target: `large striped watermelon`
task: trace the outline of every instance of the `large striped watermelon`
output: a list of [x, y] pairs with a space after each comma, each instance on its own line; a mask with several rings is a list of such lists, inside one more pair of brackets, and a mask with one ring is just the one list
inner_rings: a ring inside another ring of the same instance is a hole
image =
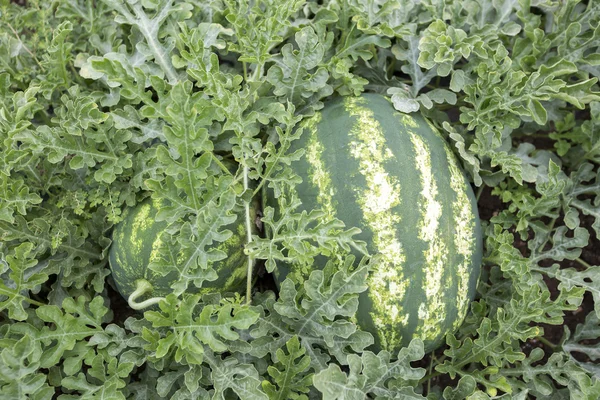
[[[172, 292], [171, 285], [176, 277], [172, 274], [163, 277], [149, 268], [150, 263], [157, 260], [158, 250], [162, 243], [162, 234], [167, 227], [167, 223], [163, 221], [158, 222], [155, 218], [158, 211], [163, 204], [154, 200], [149, 199], [133, 207], [126, 210], [124, 220], [116, 226], [113, 232], [113, 242], [109, 254], [109, 261], [113, 277], [118, 290], [124, 298], [128, 298], [136, 288], [136, 279], [146, 279], [152, 286], [151, 297], [163, 297]], [[202, 292], [220, 291], [218, 292], [234, 291], [240, 288], [245, 282], [247, 274], [247, 267], [243, 250], [246, 239], [244, 220], [243, 216], [238, 216], [237, 220], [226, 228], [234, 233], [229, 239], [222, 243], [216, 244], [217, 248], [229, 256], [225, 259], [212, 264], [213, 268], [217, 271], [218, 279], [211, 281], [204, 281], [202, 288], [198, 290], [192, 283], [188, 287], [190, 291]]]
[[[462, 322], [474, 297], [482, 256], [481, 230], [474, 194], [450, 148], [434, 127], [420, 115], [398, 113], [387, 98], [374, 94], [364, 94], [360, 97], [338, 98], [330, 102], [318, 113], [304, 122], [304, 131], [300, 139], [294, 142], [290, 152], [303, 147], [306, 155], [293, 166], [304, 181], [295, 188], [305, 210], [320, 208], [326, 211], [326, 218], [340, 218], [348, 227], [357, 226], [363, 231], [357, 238], [367, 242], [370, 253], [380, 253], [382, 260], [369, 275], [369, 289], [361, 295], [356, 320], [360, 327], [375, 335], [375, 347], [395, 352], [415, 337], [423, 338], [427, 352], [439, 346], [447, 333], [455, 331]], [[307, 278], [293, 265], [277, 265], [276, 278], [279, 283], [288, 276], [298, 281]], [[315, 267], [323, 268], [325, 260], [318, 260]], [[274, 205], [277, 201], [270, 197], [266, 203]]]

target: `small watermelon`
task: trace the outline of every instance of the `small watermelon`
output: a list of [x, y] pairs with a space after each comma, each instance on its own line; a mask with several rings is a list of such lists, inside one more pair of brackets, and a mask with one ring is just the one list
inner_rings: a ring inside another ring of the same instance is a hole
[[[303, 181], [293, 189], [302, 202], [302, 209], [309, 211], [318, 208], [325, 211], [324, 219], [339, 218], [349, 227], [358, 227], [363, 231], [356, 238], [365, 241], [371, 254], [379, 254], [383, 260], [369, 273], [368, 290], [359, 296], [359, 307], [355, 320], [361, 328], [372, 333], [375, 338], [374, 348], [396, 352], [416, 336], [424, 341], [426, 351], [431, 351], [442, 343], [446, 334], [455, 331], [463, 321], [475, 294], [482, 257], [482, 236], [475, 196], [451, 149], [436, 129], [420, 115], [399, 113], [387, 98], [376, 94], [364, 94], [359, 97], [338, 98], [327, 103], [324, 108], [303, 123], [304, 130], [300, 139], [294, 142], [290, 152], [303, 148], [306, 154], [292, 166]], [[279, 284], [288, 276], [297, 281], [307, 279], [306, 273], [292, 263], [277, 265], [276, 280]], [[267, 192], [266, 204], [276, 207], [277, 202], [272, 193]], [[317, 258], [314, 268], [323, 268], [326, 260]]]
[[[152, 285], [151, 297], [163, 297], [172, 292], [171, 285], [176, 278], [173, 273], [163, 277], [149, 268], [150, 263], [157, 260], [158, 250], [162, 243], [163, 233], [167, 227], [167, 223], [163, 221], [156, 221], [156, 215], [160, 208], [167, 204], [154, 200], [149, 199], [126, 211], [123, 220], [115, 227], [112, 235], [113, 239], [109, 254], [109, 262], [115, 284], [121, 295], [127, 299], [136, 290], [136, 281], [143, 278]], [[232, 236], [224, 242], [215, 244], [217, 248], [227, 254], [227, 258], [212, 264], [218, 275], [218, 279], [211, 281], [204, 281], [201, 289], [196, 288], [191, 282], [187, 290], [201, 293], [214, 291], [223, 292], [235, 291], [241, 288], [246, 281], [247, 271], [246, 258], [243, 251], [246, 240], [245, 220], [242, 215], [238, 215], [236, 221], [225, 228], [233, 232]]]

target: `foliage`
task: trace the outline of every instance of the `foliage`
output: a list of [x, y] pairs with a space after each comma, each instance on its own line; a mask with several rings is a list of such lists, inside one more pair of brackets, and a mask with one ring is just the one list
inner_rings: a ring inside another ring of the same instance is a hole
[[[0, 1], [0, 392], [0, 398], [223, 399], [377, 399], [600, 398], [600, 289], [600, 92], [600, 4], [597, 0], [535, 1], [499, 0], [435, 1], [192, 0]], [[357, 95], [366, 90], [389, 95], [398, 111], [423, 113], [437, 126], [455, 151], [478, 192], [485, 231], [485, 269], [465, 324], [434, 354], [424, 355], [418, 339], [396, 354], [369, 352], [372, 336], [358, 329], [352, 318], [371, 266], [378, 262], [355, 237], [357, 230], [338, 221], [319, 222], [323, 209], [301, 214], [292, 187], [300, 181], [292, 167], [303, 151], [289, 152], [290, 144], [302, 134], [298, 123], [315, 112], [332, 95]], [[142, 314], [128, 309], [115, 291], [107, 262], [111, 231], [126, 209], [150, 196], [171, 202], [157, 216], [169, 224], [154, 271], [174, 274], [173, 294]], [[228, 256], [214, 247], [232, 235], [227, 226], [259, 199], [265, 186], [278, 195], [278, 208], [262, 209], [262, 227], [272, 232], [272, 241], [255, 234], [245, 246], [248, 264], [273, 272], [277, 263], [296, 261], [306, 273], [305, 282], [284, 281], [277, 294], [258, 283], [252, 292], [228, 296], [187, 293], [215, 271], [211, 264]], [[311, 271], [315, 257], [330, 258], [324, 271]], [[361, 261], [346, 255], [351, 247], [366, 255]]]

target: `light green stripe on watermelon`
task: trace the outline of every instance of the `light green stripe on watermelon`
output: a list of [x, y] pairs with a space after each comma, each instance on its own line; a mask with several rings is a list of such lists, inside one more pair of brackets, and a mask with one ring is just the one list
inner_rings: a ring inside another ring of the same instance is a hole
[[309, 164], [309, 178], [314, 186], [318, 189], [317, 201], [321, 206], [325, 214], [323, 222], [327, 222], [335, 217], [335, 209], [336, 205], [333, 199], [335, 191], [332, 185], [330, 172], [328, 171], [322, 158], [324, 148], [317, 134], [317, 126], [321, 121], [321, 113], [316, 113], [312, 118], [308, 119], [304, 126], [307, 131], [305, 134], [309, 133], [306, 151], [306, 159]]
[[424, 253], [425, 262], [424, 269], [425, 278], [423, 282], [426, 299], [426, 303], [422, 303], [419, 308], [419, 317], [422, 322], [416, 330], [416, 334], [425, 340], [432, 340], [437, 338], [441, 332], [446, 313], [446, 302], [444, 301], [442, 281], [444, 270], [444, 264], [448, 258], [447, 248], [440, 233], [440, 219], [442, 215], [442, 204], [437, 200], [438, 190], [433, 171], [429, 147], [421, 138], [413, 133], [409, 133], [414, 149], [416, 163], [420, 171], [421, 191], [421, 219], [419, 223], [418, 237], [427, 243], [427, 248]]
[[366, 181], [367, 187], [361, 190], [361, 194], [357, 199], [363, 213], [363, 219], [372, 232], [374, 246], [381, 255], [381, 261], [369, 277], [370, 296], [374, 306], [371, 316], [376, 327], [381, 328], [378, 333], [383, 344], [399, 343], [402, 339], [400, 329], [381, 329], [390, 325], [400, 326], [406, 324], [408, 316], [401, 308], [400, 303], [406, 291], [408, 284], [403, 275], [402, 265], [405, 260], [401, 243], [397, 236], [397, 227], [400, 222], [400, 215], [389, 211], [401, 203], [401, 189], [397, 178], [390, 176], [384, 167], [385, 161], [393, 158], [393, 154], [387, 145], [383, 132], [371, 109], [364, 107], [365, 100], [361, 98], [347, 97], [345, 101], [345, 109], [352, 116], [356, 116], [356, 123], [349, 133], [352, 139], [350, 153], [359, 163], [359, 169]]
[[451, 205], [453, 217], [453, 251], [462, 257], [461, 261], [456, 263], [456, 270], [452, 277], [457, 300], [453, 307], [456, 313], [452, 316], [454, 320], [450, 329], [455, 330], [460, 326], [468, 311], [474, 289], [472, 272], [473, 266], [473, 260], [477, 260], [475, 264], [481, 262], [475, 254], [480, 251], [480, 235], [476, 215], [477, 209], [470, 186], [459, 165], [456, 158], [438, 130], [429, 120], [425, 120], [431, 129], [440, 140], [444, 141], [445, 156], [450, 177], [449, 181], [450, 187], [454, 194], [454, 200]]
[[476, 247], [474, 239], [475, 221], [465, 187], [465, 179], [450, 149], [446, 148], [447, 157], [450, 173], [450, 184], [452, 189], [456, 194], [456, 198], [452, 205], [454, 223], [455, 227], [454, 242], [456, 250], [463, 258], [457, 268], [457, 302], [456, 306], [458, 311], [457, 319], [453, 322], [453, 329], [457, 328], [463, 320], [467, 312], [470, 301], [469, 294], [471, 264]]
[[149, 263], [155, 262], [159, 260], [159, 250], [163, 243], [161, 234], [159, 234], [156, 238], [152, 245], [152, 248], [149, 259]]
[[136, 253], [140, 253], [144, 245], [143, 236], [144, 236], [144, 232], [149, 226], [149, 216], [151, 208], [150, 204], [146, 203], [141, 206], [133, 221], [131, 229], [130, 246], [131, 246], [130, 251]]
[[401, 120], [406, 127], [415, 128], [419, 126], [418, 124], [412, 116], [408, 114], [398, 113], [396, 114], [399, 115]]

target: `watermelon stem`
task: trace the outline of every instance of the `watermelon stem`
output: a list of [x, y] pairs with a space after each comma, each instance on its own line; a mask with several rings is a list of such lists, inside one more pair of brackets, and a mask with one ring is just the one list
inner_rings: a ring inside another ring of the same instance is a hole
[[575, 261], [576, 261], [586, 268], [592, 268], [592, 265], [588, 263], [580, 258], [576, 258]]
[[438, 371], [434, 371], [434, 372], [428, 374], [422, 378], [420, 379], [419, 384], [422, 384], [431, 380], [433, 378], [442, 375], [442, 373]]
[[[253, 265], [253, 258], [250, 254], [247, 257], [247, 284], [246, 303], [251, 304], [252, 277]], [[252, 221], [250, 211], [250, 202], [245, 202], [245, 219], [247, 242], [249, 245], [252, 241]], [[249, 185], [249, 177], [248, 179], [249, 168], [244, 164], [243, 174], [244, 184], [244, 189], [248, 191]]]
[[128, 304], [132, 309], [136, 310], [140, 310], [148, 307], [158, 303], [162, 300], [164, 300], [164, 297], [154, 297], [141, 302], [135, 301], [144, 294], [152, 291], [153, 287], [150, 282], [144, 279], [139, 279], [135, 281], [136, 287], [135, 291], [128, 297]]
[[552, 351], [556, 351], [558, 346], [558, 345], [555, 344], [549, 341], [549, 340], [542, 336], [538, 336], [534, 338], [546, 346], [550, 348]]
[[553, 239], [552, 241], [551, 233], [557, 220], [557, 217], [556, 217], [552, 219], [548, 226], [548, 232], [549, 232], [548, 236], [538, 248], [538, 250], [536, 251], [542, 252], [544, 248], [548, 242], [549, 240], [553, 245]]
[[481, 196], [484, 189], [484, 185], [481, 185], [478, 189], [476, 195], [476, 200], [479, 202]]
[[[432, 373], [434, 363], [435, 359], [435, 354], [431, 354], [433, 355], [431, 356], [428, 370], [428, 374], [431, 375]], [[431, 392], [431, 380], [428, 380], [427, 383], [427, 394], [430, 394]]]
[[214, 153], [211, 153], [212, 155], [213, 160], [221, 169], [224, 173], [228, 175], [232, 175], [232, 174], [229, 170], [219, 159]]
[[33, 305], [35, 305], [39, 307], [41, 307], [47, 305], [34, 299], [28, 298], [30, 297], [21, 296], [21, 298], [22, 300], [27, 302]]

